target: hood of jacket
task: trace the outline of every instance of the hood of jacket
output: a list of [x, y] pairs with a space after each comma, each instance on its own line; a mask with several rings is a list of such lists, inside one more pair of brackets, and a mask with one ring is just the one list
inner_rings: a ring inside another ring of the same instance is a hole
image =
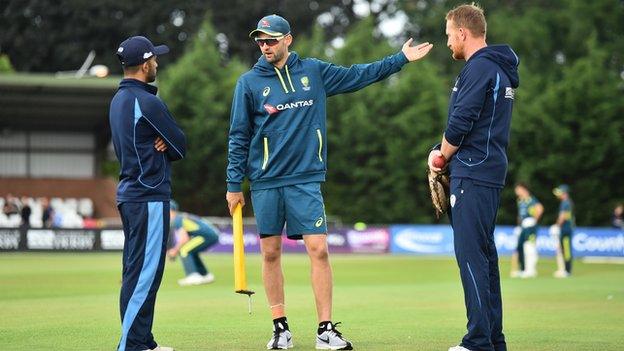
[[518, 71], [519, 59], [518, 57], [509, 45], [489, 45], [477, 51], [469, 60], [472, 60], [478, 57], [486, 58], [496, 63], [504, 72], [508, 76], [513, 88], [517, 88], [519, 85], [519, 76]]

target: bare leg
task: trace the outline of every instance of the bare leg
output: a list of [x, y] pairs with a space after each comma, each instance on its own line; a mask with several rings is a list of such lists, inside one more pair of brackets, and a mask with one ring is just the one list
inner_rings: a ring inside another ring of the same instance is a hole
[[331, 320], [332, 302], [332, 271], [330, 266], [326, 234], [312, 234], [303, 236], [306, 247], [311, 263], [311, 278], [316, 304], [318, 320], [319, 322]]
[[284, 280], [281, 265], [281, 251], [282, 239], [280, 235], [268, 237], [261, 239], [261, 251], [263, 259], [262, 272], [265, 290], [273, 319], [279, 318], [285, 316], [284, 294]]

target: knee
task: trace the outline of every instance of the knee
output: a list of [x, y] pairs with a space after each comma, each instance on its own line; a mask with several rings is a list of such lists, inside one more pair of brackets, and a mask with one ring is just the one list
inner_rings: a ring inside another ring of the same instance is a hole
[[269, 249], [267, 250], [265, 249], [262, 254], [264, 262], [268, 263], [272, 263], [279, 262], [281, 256], [281, 252], [282, 251], [277, 248], [273, 249]]
[[308, 247], [308, 252], [311, 259], [316, 260], [327, 261], [329, 256], [327, 246], [325, 245], [312, 245]]

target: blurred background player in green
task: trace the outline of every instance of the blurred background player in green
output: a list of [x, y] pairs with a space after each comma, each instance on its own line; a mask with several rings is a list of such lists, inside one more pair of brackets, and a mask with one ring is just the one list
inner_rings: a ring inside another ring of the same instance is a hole
[[618, 203], [615, 207], [613, 212], [612, 223], [612, 227], [615, 228], [624, 229], [624, 204], [620, 203]]
[[207, 284], [213, 282], [215, 278], [213, 274], [209, 272], [200, 257], [200, 253], [218, 243], [219, 235], [219, 230], [212, 224], [198, 216], [179, 211], [179, 205], [172, 199], [170, 205], [171, 229], [173, 246], [166, 253], [172, 260], [179, 255], [183, 265], [185, 273], [185, 278], [178, 280], [179, 285], [184, 286]]
[[564, 184], [559, 186], [553, 190], [553, 194], [560, 200], [560, 204], [559, 213], [556, 222], [551, 228], [551, 233], [558, 238], [557, 259], [557, 271], [553, 273], [556, 278], [565, 278], [570, 276], [572, 267], [572, 239], [574, 223], [573, 208], [573, 204], [569, 194], [570, 191], [569, 186]]
[[543, 206], [536, 197], [532, 195], [527, 185], [523, 183], [517, 183], [514, 190], [517, 197], [518, 215], [518, 222], [520, 226], [520, 230], [516, 252], [512, 256], [511, 269], [511, 277], [533, 278], [537, 276], [537, 268], [538, 256], [536, 244], [538, 227], [538, 222], [542, 215], [544, 210]]

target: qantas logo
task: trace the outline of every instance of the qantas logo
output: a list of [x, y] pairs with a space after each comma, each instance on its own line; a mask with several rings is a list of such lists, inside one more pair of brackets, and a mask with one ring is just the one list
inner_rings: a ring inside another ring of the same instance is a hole
[[276, 106], [270, 105], [271, 104], [266, 104], [263, 106], [267, 112], [271, 115], [284, 110], [305, 107], [313, 106], [314, 100], [310, 99], [311, 100], [303, 100], [290, 103], [280, 104]]
[[270, 27], [270, 22], [267, 20], [262, 20], [261, 22], [261, 26], [264, 27]]
[[269, 104], [265, 104], [264, 107], [265, 109], [268, 113], [270, 115], [274, 114], [278, 112], [278, 109], [275, 107]]

